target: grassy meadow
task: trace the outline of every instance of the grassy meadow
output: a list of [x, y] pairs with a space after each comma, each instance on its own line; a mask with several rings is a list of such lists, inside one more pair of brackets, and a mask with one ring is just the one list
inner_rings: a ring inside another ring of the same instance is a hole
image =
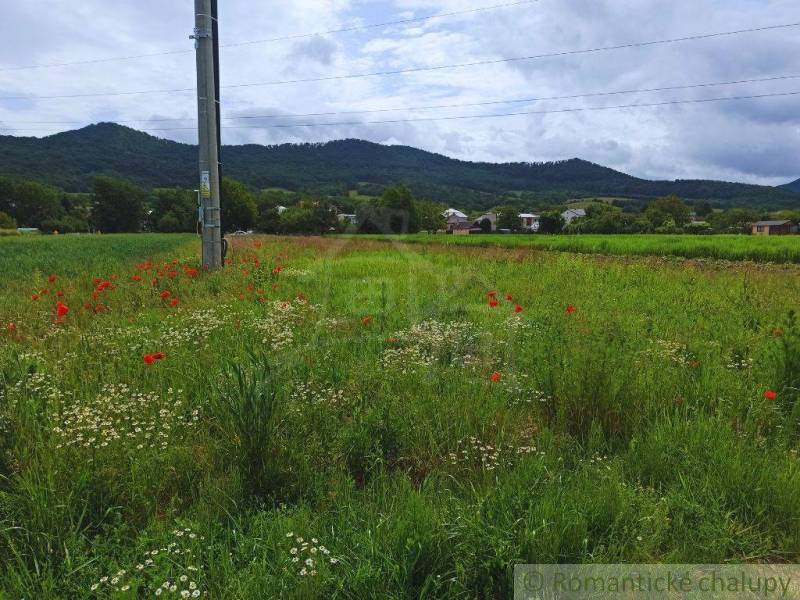
[[576, 235], [530, 235], [520, 234], [510, 235], [498, 234], [459, 236], [420, 233], [409, 235], [387, 236], [368, 236], [377, 239], [427, 244], [438, 243], [450, 246], [459, 245], [484, 247], [523, 248], [540, 250], [607, 255], [666, 256], [682, 258], [784, 263], [800, 263], [800, 236], [700, 235], [677, 234], [673, 235], [653, 234], [611, 235], [602, 234]]
[[343, 238], [234, 238], [226, 270], [206, 274], [199, 268], [196, 236], [134, 236], [0, 238], [0, 598], [383, 598], [510, 598], [514, 563], [651, 562], [797, 562], [800, 558], [800, 328], [794, 312], [800, 303], [800, 268], [756, 263], [679, 262], [653, 257], [616, 257], [493, 247], [451, 247]]

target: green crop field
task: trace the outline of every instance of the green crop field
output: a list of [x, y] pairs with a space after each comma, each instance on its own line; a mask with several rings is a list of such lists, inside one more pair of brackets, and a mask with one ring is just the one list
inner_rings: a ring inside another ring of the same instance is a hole
[[[136, 236], [0, 238], [0, 599], [195, 597], [222, 599], [303, 598], [510, 598], [515, 563], [796, 562], [800, 559], [800, 327], [794, 313], [800, 303], [800, 268], [793, 265], [705, 262], [528, 251], [538, 238], [501, 238], [522, 247], [452, 247], [346, 238], [234, 238], [227, 268], [214, 274], [199, 270], [196, 236]], [[687, 244], [715, 244], [733, 258], [737, 248], [751, 258], [770, 244], [796, 241], [685, 237]], [[653, 238], [606, 238], [615, 251], [636, 253]], [[590, 238], [552, 238], [574, 244]]]
[[771, 237], [742, 235], [666, 235], [646, 234], [624, 235], [505, 235], [499, 234], [458, 236], [439, 234], [434, 235], [421, 233], [401, 236], [366, 236], [378, 240], [403, 241], [409, 243], [438, 243], [447, 245], [492, 246], [511, 248], [527, 248], [544, 250], [609, 255], [648, 255], [690, 258], [706, 258], [722, 260], [786, 263], [800, 263], [800, 235]]

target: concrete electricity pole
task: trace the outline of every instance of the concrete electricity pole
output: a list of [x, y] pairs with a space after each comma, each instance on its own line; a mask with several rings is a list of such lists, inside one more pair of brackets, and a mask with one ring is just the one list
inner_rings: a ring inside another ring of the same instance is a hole
[[215, 11], [212, 10], [212, 1], [215, 6], [217, 0], [195, 0], [195, 29], [192, 37], [195, 41], [196, 53], [197, 75], [200, 187], [200, 196], [202, 220], [202, 265], [210, 269], [222, 267], [222, 240], [220, 210], [219, 110], [217, 97], [218, 73], [215, 32], [217, 31]]

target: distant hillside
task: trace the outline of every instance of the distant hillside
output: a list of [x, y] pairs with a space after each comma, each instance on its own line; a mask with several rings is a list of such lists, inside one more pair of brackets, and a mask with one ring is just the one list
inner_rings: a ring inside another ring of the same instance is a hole
[[790, 183], [780, 187], [782, 188], [791, 191], [795, 192], [800, 193], [800, 179], [797, 180], [791, 183]]
[[[711, 181], [650, 181], [637, 178], [579, 159], [545, 163], [513, 163], [503, 164], [466, 162], [408, 147], [380, 145], [360, 140], [343, 140], [320, 144], [304, 144], [227, 146], [223, 149], [224, 173], [257, 188], [273, 187], [328, 194], [342, 194], [351, 189], [368, 189], [395, 183], [405, 183], [418, 195], [472, 209], [487, 208], [510, 196], [526, 199], [547, 198], [562, 199], [592, 196], [617, 196], [644, 198], [673, 194], [688, 199], [707, 199], [727, 205], [757, 205], [771, 208], [800, 206], [800, 193], [786, 189]], [[40, 139], [0, 136], [0, 174], [38, 180], [59, 186], [69, 191], [86, 191], [94, 174], [105, 174], [129, 178], [145, 186], [195, 186], [197, 157], [194, 146], [161, 139], [120, 125], [105, 123]]]

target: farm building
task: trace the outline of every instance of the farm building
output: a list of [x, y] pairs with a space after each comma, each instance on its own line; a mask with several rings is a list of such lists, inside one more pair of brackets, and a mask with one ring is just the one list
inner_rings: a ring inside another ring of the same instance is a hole
[[474, 221], [473, 228], [478, 228], [483, 230], [486, 227], [485, 222], [489, 223], [488, 229], [493, 232], [497, 230], [497, 225], [498, 217], [497, 213], [490, 212], [481, 216]]
[[759, 221], [754, 223], [752, 227], [752, 234], [762, 236], [787, 235], [797, 233], [798, 229], [797, 225], [787, 220], [776, 220], [774, 221]]

